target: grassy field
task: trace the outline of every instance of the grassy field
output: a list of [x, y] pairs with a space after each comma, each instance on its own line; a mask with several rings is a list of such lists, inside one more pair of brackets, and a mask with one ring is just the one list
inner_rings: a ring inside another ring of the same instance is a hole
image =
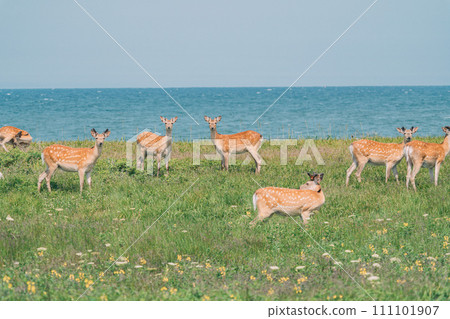
[[[53, 193], [49, 194], [45, 188], [40, 195], [36, 191], [37, 177], [44, 169], [39, 153], [49, 143], [36, 143], [25, 153], [15, 150], [8, 153], [0, 152], [0, 171], [7, 177], [0, 181], [0, 300], [76, 300], [86, 291], [80, 300], [372, 300], [449, 300], [449, 258], [450, 164], [446, 163], [442, 166], [439, 185], [436, 189], [429, 181], [428, 170], [422, 169], [416, 180], [419, 192], [407, 191], [405, 185], [406, 164], [404, 160], [399, 167], [401, 184], [397, 185], [392, 176], [388, 185], [384, 183], [385, 168], [367, 165], [360, 185], [352, 175], [350, 188], [345, 187], [345, 171], [352, 162], [347, 148], [351, 140], [315, 140], [326, 166], [318, 166], [315, 161], [298, 166], [294, 164], [301, 147], [290, 147], [288, 165], [279, 165], [279, 147], [264, 144], [260, 152], [267, 163], [259, 176], [254, 176], [254, 164], [241, 166], [242, 157], [227, 173], [219, 170], [220, 162], [202, 159], [201, 166], [192, 166], [192, 143], [175, 143], [170, 176], [155, 177], [126, 167], [124, 142], [107, 142], [93, 173], [93, 189], [80, 195], [78, 174], [57, 172], [52, 180]], [[296, 188], [307, 180], [306, 171], [314, 171], [326, 173], [322, 184], [326, 199], [324, 206], [313, 217], [304, 232], [291, 218], [277, 215], [253, 228], [248, 224], [255, 216], [251, 199], [258, 186], [252, 178], [262, 185]], [[64, 143], [73, 146], [93, 146], [93, 141]], [[441, 142], [443, 137], [423, 139]], [[124, 252], [117, 265], [110, 265]], [[385, 142], [399, 139], [378, 139]]]

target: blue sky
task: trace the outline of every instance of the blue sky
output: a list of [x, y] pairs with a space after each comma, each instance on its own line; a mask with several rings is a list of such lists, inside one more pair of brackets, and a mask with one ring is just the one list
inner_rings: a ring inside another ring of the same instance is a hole
[[[251, 1], [239, 0], [218, 1], [202, 0], [197, 1], [77, 0], [165, 87], [244, 86], [288, 86], [373, 2], [364, 0], [321, 0]], [[80, 10], [72, 0], [9, 1], [0, 0], [0, 88], [119, 87], [158, 87], [117, 46], [111, 39]], [[397, 85], [450, 85], [450, 1], [442, 0], [427, 1], [379, 0], [374, 6], [296, 85], [300, 86]]]

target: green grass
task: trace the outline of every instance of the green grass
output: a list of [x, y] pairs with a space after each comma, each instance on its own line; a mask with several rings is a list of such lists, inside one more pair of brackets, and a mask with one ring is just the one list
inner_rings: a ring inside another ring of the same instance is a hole
[[[82, 300], [357, 300], [370, 300], [369, 295], [378, 300], [449, 300], [448, 245], [450, 200], [450, 165], [443, 164], [440, 175], [440, 185], [436, 188], [430, 183], [427, 169], [422, 169], [416, 180], [418, 192], [407, 191], [405, 185], [405, 161], [399, 167], [401, 184], [397, 186], [392, 177], [388, 184], [384, 183], [384, 168], [371, 166], [365, 168], [361, 185], [352, 175], [350, 188], [344, 187], [346, 170], [351, 163], [348, 147], [350, 140], [316, 140], [317, 145], [325, 161], [326, 166], [317, 166], [315, 161], [297, 167], [294, 163], [301, 147], [290, 147], [288, 166], [279, 165], [278, 147], [264, 144], [261, 153], [268, 165], [262, 167], [262, 174], [254, 177], [254, 164], [241, 167], [242, 158], [227, 172], [219, 171], [219, 161], [202, 160], [200, 166], [192, 166], [192, 144], [175, 142], [170, 175], [157, 178], [125, 167], [125, 142], [107, 142], [93, 173], [93, 189], [80, 195], [78, 174], [57, 172], [52, 180], [53, 193], [49, 194], [45, 187], [40, 195], [36, 192], [37, 177], [44, 169], [39, 153], [49, 143], [35, 143], [25, 154], [15, 149], [9, 153], [0, 152], [0, 170], [7, 177], [0, 181], [0, 300], [75, 300], [89, 287]], [[310, 236], [289, 218], [277, 215], [253, 228], [248, 225], [257, 213], [252, 210], [252, 195], [258, 187], [252, 177], [262, 185], [296, 188], [307, 180], [306, 172], [312, 170], [325, 173], [323, 184], [326, 201], [321, 210], [314, 215], [306, 229]], [[128, 263], [109, 267], [147, 229], [146, 233], [124, 254]], [[65, 143], [73, 146], [92, 145], [93, 141]], [[345, 272], [328, 257], [323, 249], [342, 264]], [[198, 179], [196, 183], [177, 201], [180, 195]], [[427, 138], [426, 141], [441, 141], [443, 138]], [[369, 281], [369, 276], [378, 276], [379, 280]], [[400, 139], [378, 139], [385, 142]], [[391, 258], [398, 258], [400, 262], [391, 262]], [[15, 221], [7, 220], [8, 214]]]

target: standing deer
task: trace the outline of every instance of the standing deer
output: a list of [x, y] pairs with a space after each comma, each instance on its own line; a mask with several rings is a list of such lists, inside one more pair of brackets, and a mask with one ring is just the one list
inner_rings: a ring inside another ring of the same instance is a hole
[[257, 190], [253, 196], [253, 203], [254, 209], [257, 209], [258, 213], [256, 217], [250, 224], [254, 225], [258, 222], [270, 217], [275, 213], [291, 216], [296, 216], [301, 215], [304, 224], [307, 224], [311, 214], [322, 206], [326, 200], [320, 184], [323, 178], [324, 174], [308, 173], [311, 179], [312, 180], [300, 186], [300, 189], [293, 189], [273, 187], [262, 188]]
[[415, 178], [421, 167], [429, 168], [430, 179], [433, 184], [433, 181], [436, 187], [438, 184], [438, 180], [440, 167], [445, 158], [450, 153], [450, 126], [446, 126], [441, 128], [444, 131], [445, 135], [444, 141], [440, 144], [436, 143], [428, 143], [420, 141], [413, 141], [407, 144], [405, 148], [405, 154], [408, 166], [407, 167], [407, 178], [406, 185], [408, 189], [410, 180], [416, 192]]
[[30, 134], [27, 131], [19, 129], [15, 127], [9, 126], [4, 127], [0, 128], [0, 144], [7, 153], [8, 151], [5, 145], [8, 144], [12, 144], [14, 148], [16, 147], [23, 148], [27, 147], [31, 144], [32, 138]]
[[419, 127], [410, 127], [412, 129], [396, 128], [399, 133], [404, 135], [404, 139], [401, 144], [391, 143], [383, 143], [364, 139], [353, 142], [350, 146], [349, 149], [352, 156], [353, 162], [347, 171], [346, 182], [346, 186], [348, 186], [350, 177], [353, 171], [357, 169], [355, 174], [359, 182], [361, 182], [361, 174], [366, 164], [381, 165], [386, 165], [386, 183], [387, 183], [392, 169], [393, 172], [398, 185], [399, 183], [397, 165], [400, 163], [404, 156], [404, 148], [406, 144], [412, 140], [412, 134], [416, 133]]
[[161, 136], [151, 132], [144, 132], [138, 135], [137, 140], [139, 151], [139, 157], [137, 163], [137, 167], [143, 170], [144, 168], [144, 161], [148, 154], [156, 155], [158, 168], [157, 173], [157, 177], [159, 177], [160, 171], [161, 158], [164, 157], [166, 166], [166, 171], [169, 175], [169, 163], [171, 155], [172, 149], [172, 136], [173, 124], [177, 121], [178, 117], [173, 118], [169, 120], [160, 116], [161, 121], [165, 124], [166, 132], [166, 136]]
[[92, 184], [91, 177], [91, 172], [102, 151], [102, 147], [105, 139], [110, 135], [110, 131], [107, 128], [102, 134], [98, 134], [95, 129], [91, 129], [91, 134], [95, 139], [95, 146], [91, 148], [74, 148], [57, 144], [54, 144], [45, 148], [41, 156], [43, 161], [47, 166], [45, 171], [39, 176], [38, 185], [38, 192], [40, 192], [41, 185], [43, 180], [46, 179], [48, 191], [51, 192], [50, 181], [52, 176], [57, 168], [70, 172], [78, 172], [80, 181], [80, 193], [82, 193], [83, 189], [85, 174], [90, 189]]
[[249, 152], [255, 161], [256, 167], [255, 173], [259, 174], [261, 169], [262, 159], [258, 152], [263, 140], [262, 135], [256, 132], [251, 130], [229, 135], [225, 135], [217, 133], [216, 124], [221, 120], [221, 116], [212, 119], [206, 116], [204, 116], [205, 121], [208, 122], [211, 134], [211, 138], [217, 151], [221, 157], [221, 169], [224, 169], [228, 171], [229, 159], [230, 154], [239, 154]]

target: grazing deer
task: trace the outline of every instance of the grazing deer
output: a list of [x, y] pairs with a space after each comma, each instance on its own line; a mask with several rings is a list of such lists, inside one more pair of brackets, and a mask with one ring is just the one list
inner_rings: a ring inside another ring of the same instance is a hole
[[102, 151], [102, 147], [105, 139], [110, 135], [110, 131], [107, 128], [102, 134], [98, 134], [95, 129], [91, 129], [91, 134], [95, 139], [95, 146], [91, 148], [74, 148], [57, 144], [50, 145], [44, 149], [41, 158], [48, 168], [39, 176], [38, 185], [38, 192], [40, 192], [41, 185], [43, 180], [46, 179], [48, 191], [51, 192], [50, 181], [52, 176], [57, 168], [71, 172], [78, 172], [80, 181], [80, 193], [82, 193], [85, 175], [90, 189], [92, 184], [91, 177], [91, 172]]
[[304, 224], [307, 224], [311, 214], [322, 206], [326, 200], [320, 184], [323, 178], [324, 174], [308, 174], [312, 180], [299, 187], [301, 189], [293, 189], [273, 187], [262, 188], [257, 190], [253, 196], [253, 203], [254, 209], [257, 209], [258, 214], [251, 224], [254, 225], [258, 222], [270, 217], [275, 213], [278, 213], [290, 216], [294, 216], [301, 215]]
[[21, 149], [27, 147], [31, 144], [32, 138], [30, 134], [26, 131], [10, 126], [7, 126], [0, 128], [0, 144], [7, 153], [8, 151], [5, 145], [8, 144], [12, 144], [14, 148], [18, 147]]
[[137, 140], [139, 151], [139, 157], [137, 163], [137, 168], [144, 170], [144, 161], [148, 154], [156, 155], [158, 168], [157, 173], [157, 177], [159, 177], [160, 171], [161, 158], [164, 157], [165, 161], [167, 174], [169, 173], [169, 161], [171, 156], [172, 148], [172, 136], [173, 124], [177, 121], [178, 117], [170, 119], [164, 118], [160, 116], [161, 121], [165, 124], [166, 132], [166, 136], [161, 136], [151, 132], [144, 132], [138, 135]]
[[263, 140], [262, 135], [254, 131], [250, 130], [234, 134], [224, 135], [217, 133], [216, 125], [221, 120], [221, 116], [212, 119], [206, 116], [204, 116], [205, 121], [208, 122], [211, 134], [211, 138], [217, 151], [221, 157], [221, 169], [224, 169], [228, 171], [229, 161], [230, 154], [239, 154], [249, 152], [255, 161], [256, 167], [256, 174], [260, 173], [262, 159], [258, 152]]
[[407, 144], [405, 148], [405, 154], [408, 166], [407, 167], [407, 176], [406, 185], [409, 189], [409, 182], [411, 182], [415, 191], [416, 191], [415, 178], [421, 167], [429, 168], [430, 179], [433, 184], [433, 181], [436, 187], [438, 184], [438, 178], [441, 164], [450, 151], [450, 126], [446, 126], [441, 128], [445, 133], [444, 141], [440, 144], [436, 143], [428, 143], [420, 141], [413, 141]]
[[419, 127], [411, 127], [411, 129], [397, 128], [398, 132], [404, 135], [404, 139], [401, 144], [391, 143], [383, 143], [364, 139], [353, 142], [350, 146], [349, 149], [352, 156], [353, 162], [347, 171], [346, 182], [346, 186], [348, 186], [350, 177], [353, 171], [357, 169], [355, 174], [359, 182], [361, 182], [361, 174], [366, 164], [381, 165], [386, 165], [386, 183], [387, 183], [392, 169], [393, 172], [398, 185], [399, 182], [397, 169], [397, 165], [400, 163], [404, 156], [404, 148], [406, 144], [412, 140], [412, 134], [416, 133]]

